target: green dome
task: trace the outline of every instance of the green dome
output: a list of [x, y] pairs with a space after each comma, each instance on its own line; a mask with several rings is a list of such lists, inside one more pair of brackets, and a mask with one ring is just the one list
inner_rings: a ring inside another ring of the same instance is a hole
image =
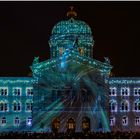
[[88, 24], [83, 21], [72, 19], [74, 18], [72, 18], [68, 20], [64, 20], [57, 23], [54, 27], [52, 31], [52, 34], [78, 34], [76, 35], [81, 34], [89, 34], [91, 35], [92, 33], [90, 28]]

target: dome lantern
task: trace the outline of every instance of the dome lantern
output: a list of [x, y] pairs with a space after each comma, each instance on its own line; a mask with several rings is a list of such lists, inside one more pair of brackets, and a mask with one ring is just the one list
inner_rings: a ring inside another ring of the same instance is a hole
[[67, 12], [67, 16], [71, 18], [77, 17], [77, 13], [74, 11], [73, 10], [74, 7], [72, 5], [70, 8], [70, 11]]

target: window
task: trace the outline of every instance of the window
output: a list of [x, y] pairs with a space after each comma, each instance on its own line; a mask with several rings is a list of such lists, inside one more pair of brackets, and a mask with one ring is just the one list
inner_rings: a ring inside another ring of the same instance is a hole
[[121, 111], [124, 112], [128, 112], [129, 110], [129, 102], [125, 100], [121, 103]]
[[126, 87], [122, 87], [124, 88], [121, 88], [121, 95], [124, 96], [129, 96], [130, 90], [130, 89]]
[[123, 115], [122, 122], [123, 127], [124, 126], [128, 125], [128, 117], [124, 116]]
[[134, 88], [134, 96], [140, 96], [140, 88]]
[[32, 111], [33, 106], [33, 102], [31, 101], [27, 101], [26, 104], [26, 111], [28, 112]]
[[62, 55], [64, 51], [64, 50], [61, 46], [59, 49], [59, 55]]
[[84, 49], [79, 47], [78, 50], [81, 55], [84, 55]]
[[1, 101], [0, 104], [0, 111], [8, 111], [8, 102], [6, 101]]
[[14, 124], [15, 126], [19, 126], [20, 124], [20, 120], [17, 116], [14, 120]]
[[114, 126], [115, 124], [115, 117], [110, 117], [110, 126]]
[[1, 121], [1, 125], [4, 126], [6, 125], [6, 117], [2, 117]]
[[7, 96], [8, 94], [8, 87], [0, 87], [0, 95], [3, 96]]
[[111, 100], [109, 104], [110, 110], [112, 112], [117, 112], [117, 102], [115, 100]]
[[4, 111], [4, 103], [2, 102], [0, 102], [0, 111]]
[[140, 112], [140, 101], [138, 100], [136, 100], [134, 104], [134, 111], [139, 112]]
[[85, 130], [90, 130], [90, 118], [86, 116], [84, 117], [82, 117], [82, 129]]
[[20, 102], [14, 101], [13, 104], [13, 111], [21, 111], [21, 103]]
[[28, 117], [26, 121], [26, 125], [28, 126], [32, 126], [32, 117]]
[[116, 87], [110, 87], [110, 90], [109, 95], [112, 96], [116, 96], [117, 91]]
[[136, 116], [135, 121], [135, 125], [140, 125], [140, 117]]
[[33, 94], [33, 88], [32, 87], [28, 87], [27, 89], [26, 87], [26, 95], [28, 96], [32, 96]]
[[13, 95], [16, 96], [21, 96], [21, 88], [19, 88], [15, 87], [17, 88], [13, 88]]

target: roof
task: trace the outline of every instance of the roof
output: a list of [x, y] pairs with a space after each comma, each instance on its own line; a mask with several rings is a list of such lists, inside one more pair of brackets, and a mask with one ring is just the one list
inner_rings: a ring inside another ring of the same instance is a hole
[[91, 28], [89, 26], [86, 22], [80, 20], [76, 20], [72, 18], [68, 19], [70, 20], [63, 20], [59, 22], [54, 26], [52, 30], [52, 34], [92, 34]]

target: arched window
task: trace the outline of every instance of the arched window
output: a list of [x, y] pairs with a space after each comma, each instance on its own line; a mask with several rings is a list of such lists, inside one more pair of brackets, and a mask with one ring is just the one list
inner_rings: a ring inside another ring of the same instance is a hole
[[67, 122], [67, 132], [74, 132], [75, 131], [76, 123], [75, 125], [75, 120], [73, 118], [69, 118]]
[[84, 55], [84, 50], [81, 46], [81, 49], [79, 46], [78, 50], [81, 55]]
[[127, 100], [123, 100], [125, 101], [122, 101], [121, 106], [121, 111], [124, 112], [128, 112], [129, 110], [129, 102]]
[[1, 125], [4, 126], [6, 125], [6, 117], [2, 117], [1, 121]]
[[136, 100], [134, 103], [134, 111], [139, 112], [140, 112], [140, 100]]
[[19, 117], [15, 117], [14, 120], [14, 124], [15, 126], [19, 126], [20, 125], [20, 121]]
[[8, 104], [5, 100], [4, 107], [4, 111], [8, 111]]
[[60, 127], [60, 119], [56, 117], [56, 119], [55, 117], [52, 121], [52, 131], [55, 133], [57, 133]]
[[8, 111], [8, 101], [1, 101], [0, 104], [0, 111]]
[[0, 111], [4, 111], [4, 102], [2, 100], [0, 103]]
[[31, 100], [27, 100], [26, 103], [26, 110], [27, 112], [31, 112], [33, 107], [33, 101]]
[[65, 52], [65, 48], [61, 47], [59, 47], [59, 55], [61, 55]]
[[86, 117], [83, 117], [82, 120], [82, 129], [83, 131], [87, 130], [90, 131], [90, 118]]
[[117, 112], [117, 104], [116, 100], [111, 100], [109, 104], [110, 108], [110, 111], [113, 112]]
[[21, 111], [21, 102], [17, 101], [14, 101], [13, 104], [13, 111]]

